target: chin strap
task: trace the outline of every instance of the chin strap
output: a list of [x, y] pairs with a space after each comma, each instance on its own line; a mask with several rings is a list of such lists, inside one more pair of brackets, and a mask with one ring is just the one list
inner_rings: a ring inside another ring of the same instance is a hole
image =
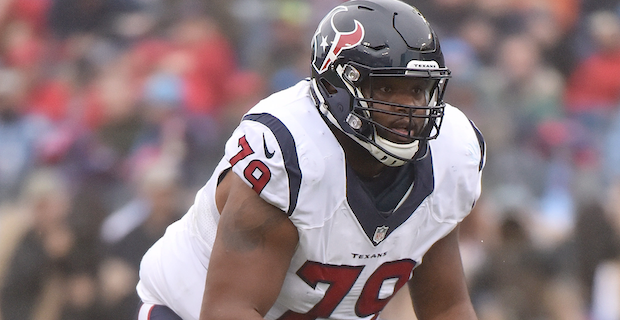
[[[403, 165], [406, 161], [397, 158], [406, 159], [413, 159], [415, 155], [419, 149], [419, 142], [420, 141], [416, 140], [410, 143], [404, 144], [400, 144], [392, 142], [382, 137], [375, 133], [375, 143], [376, 143], [387, 151], [388, 153], [382, 151], [382, 153], [387, 154], [389, 158], [393, 158], [393, 160], [387, 160], [392, 163], [392, 164], [381, 161], [385, 164], [389, 166], [399, 166]], [[398, 158], [388, 155], [393, 153], [393, 155], [398, 157]]]

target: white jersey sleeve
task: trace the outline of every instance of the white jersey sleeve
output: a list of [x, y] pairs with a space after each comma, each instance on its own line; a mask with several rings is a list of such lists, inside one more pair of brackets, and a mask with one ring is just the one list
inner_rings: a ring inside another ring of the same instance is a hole
[[[232, 171], [237, 175], [266, 201], [286, 212], [292, 211], [295, 207], [301, 181], [301, 173], [296, 155], [285, 156], [281, 150], [291, 153], [296, 153], [296, 147], [286, 145], [295, 143], [288, 130], [276, 130], [283, 125], [278, 119], [267, 113], [260, 114], [248, 114], [234, 132], [225, 147], [225, 157], [232, 166]], [[271, 128], [276, 128], [273, 133]], [[280, 143], [284, 144], [281, 148]]]
[[481, 178], [486, 156], [485, 143], [481, 133], [471, 121], [457, 108], [448, 105], [445, 109], [444, 124], [442, 122], [441, 133], [437, 139], [430, 142], [434, 169], [435, 189], [430, 199], [434, 210], [432, 210], [435, 219], [440, 222], [447, 222], [456, 223], [462, 221], [470, 212], [481, 193]]

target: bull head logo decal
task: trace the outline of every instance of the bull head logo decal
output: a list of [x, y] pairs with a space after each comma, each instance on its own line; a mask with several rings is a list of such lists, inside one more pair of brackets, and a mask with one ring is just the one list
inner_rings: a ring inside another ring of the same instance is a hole
[[[365, 31], [363, 25], [358, 21], [354, 19], [355, 27], [353, 31], [343, 32], [337, 29], [334, 23], [334, 18], [337, 13], [349, 10], [345, 7], [336, 7], [332, 12], [330, 22], [332, 28], [335, 33], [335, 37], [331, 44], [331, 47], [327, 42], [327, 36], [322, 36], [319, 31], [322, 30], [322, 25], [317, 29], [319, 30], [312, 41], [317, 41], [317, 37], [321, 36], [321, 41], [320, 45], [315, 47], [315, 50], [319, 50], [320, 46], [325, 52], [326, 47], [329, 47], [327, 54], [322, 64], [318, 69], [318, 73], [322, 73], [328, 69], [331, 64], [335, 61], [340, 53], [344, 50], [353, 48], [361, 43], [361, 42], [364, 37]], [[326, 21], [324, 20], [321, 24], [322, 24]]]

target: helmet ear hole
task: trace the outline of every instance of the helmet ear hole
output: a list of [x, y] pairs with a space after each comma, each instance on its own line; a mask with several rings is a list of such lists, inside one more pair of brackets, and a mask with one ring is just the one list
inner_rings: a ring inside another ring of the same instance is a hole
[[330, 95], [336, 94], [337, 93], [337, 89], [326, 79], [325, 78], [321, 78], [320, 80], [321, 84]]

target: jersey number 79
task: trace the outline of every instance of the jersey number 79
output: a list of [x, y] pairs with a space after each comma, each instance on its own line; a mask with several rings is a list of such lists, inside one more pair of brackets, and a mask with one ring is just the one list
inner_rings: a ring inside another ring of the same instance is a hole
[[[305, 314], [301, 314], [290, 310], [284, 313], [278, 320], [313, 320], [319, 318], [328, 318], [349, 292], [363, 270], [364, 266], [351, 266], [323, 264], [311, 261], [307, 261], [297, 272], [298, 276], [314, 289], [318, 283], [325, 283], [330, 284], [324, 296], [314, 307]], [[386, 305], [395, 293], [407, 282], [416, 263], [411, 258], [383, 263], [368, 279], [355, 305], [355, 312], [358, 317], [366, 317], [375, 314], [372, 319], [376, 319], [379, 313]], [[396, 279], [393, 292], [389, 297], [380, 298], [380, 290], [384, 282], [389, 279]]]
[[[253, 190], [259, 195], [271, 178], [271, 172], [267, 166], [262, 161], [255, 159], [250, 161], [244, 170], [244, 176], [251, 185]], [[238, 153], [229, 160], [229, 163], [233, 166], [241, 160], [255, 152], [252, 149], [249, 145], [245, 136], [242, 136], [239, 140], [238, 144], [241, 149]]]

